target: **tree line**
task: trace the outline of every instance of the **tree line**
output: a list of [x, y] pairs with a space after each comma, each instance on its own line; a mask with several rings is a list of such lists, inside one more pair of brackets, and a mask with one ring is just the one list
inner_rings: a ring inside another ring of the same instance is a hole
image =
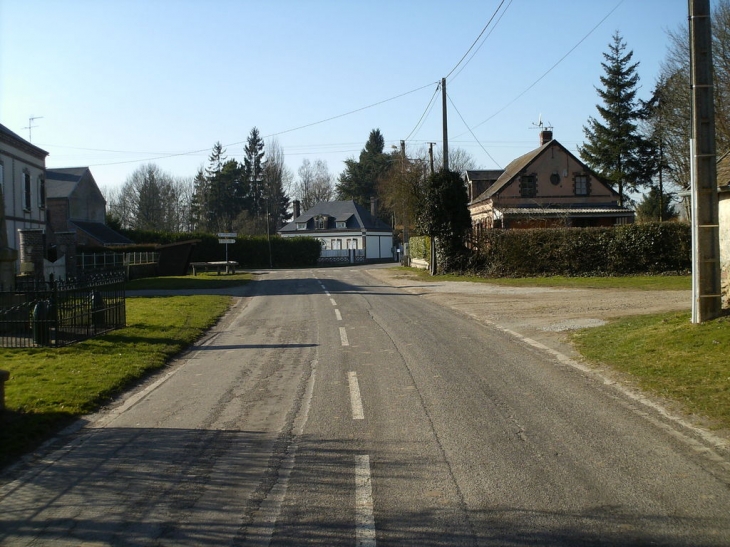
[[[303, 212], [322, 201], [351, 199], [365, 207], [376, 197], [379, 216], [394, 227], [397, 235], [419, 228], [419, 216], [433, 205], [428, 178], [442, 166], [441, 149], [437, 149], [433, 159], [425, 148], [406, 151], [404, 146], [385, 151], [385, 138], [379, 129], [373, 129], [358, 157], [346, 159], [343, 170], [336, 179], [322, 160], [304, 160], [295, 177], [285, 166], [283, 151], [275, 140], [265, 144], [255, 126], [248, 136], [242, 162], [228, 158], [220, 142], [214, 145], [206, 165], [192, 178], [174, 178], [152, 163], [139, 167], [117, 191], [106, 192], [111, 224], [126, 228], [174, 231], [232, 231], [253, 235], [272, 233], [291, 218], [291, 200], [300, 200]], [[666, 220], [677, 215], [671, 204], [690, 184], [689, 144], [691, 115], [689, 37], [685, 26], [668, 32], [669, 44], [659, 75], [647, 99], [639, 99], [639, 64], [618, 31], [614, 34], [602, 61], [604, 72], [596, 89], [600, 100], [596, 116], [589, 117], [584, 128], [585, 142], [577, 149], [582, 160], [616, 189], [623, 204], [634, 207], [640, 220]], [[713, 17], [716, 132], [718, 154], [730, 150], [730, 0], [719, 0], [714, 4]], [[477, 166], [469, 154], [459, 148], [449, 151], [450, 170], [460, 175]]]

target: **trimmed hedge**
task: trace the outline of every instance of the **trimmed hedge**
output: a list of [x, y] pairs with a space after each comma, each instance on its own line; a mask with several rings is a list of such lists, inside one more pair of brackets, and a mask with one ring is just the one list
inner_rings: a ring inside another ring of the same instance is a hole
[[485, 232], [478, 241], [468, 269], [473, 274], [486, 277], [517, 277], [558, 275], [571, 276], [602, 276], [673, 273], [684, 273], [691, 270], [691, 229], [687, 223], [647, 223], [608, 228], [570, 228], [507, 230], [496, 229]]
[[411, 258], [430, 260], [430, 238], [427, 236], [414, 236], [409, 238], [409, 253]]
[[[191, 262], [204, 262], [223, 261], [226, 257], [226, 246], [218, 242], [218, 237], [214, 234], [192, 233], [173, 233], [142, 231], [123, 231], [124, 235], [137, 243], [136, 247], [157, 244], [161, 245], [197, 239], [201, 241], [193, 248]], [[315, 266], [320, 255], [321, 246], [317, 239], [305, 237], [283, 238], [279, 236], [272, 236], [270, 240], [271, 246], [271, 264], [275, 267], [282, 268]], [[240, 268], [266, 268], [270, 267], [269, 254], [269, 242], [265, 236], [256, 237], [245, 236], [236, 238], [236, 243], [228, 245], [228, 259], [239, 263]]]

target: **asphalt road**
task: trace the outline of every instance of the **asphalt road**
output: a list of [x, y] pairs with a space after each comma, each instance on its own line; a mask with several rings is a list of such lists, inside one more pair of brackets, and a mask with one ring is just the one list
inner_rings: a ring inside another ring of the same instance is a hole
[[687, 426], [555, 353], [410, 292], [382, 283], [361, 267], [261, 273], [221, 324], [195, 348], [143, 387], [58, 440], [53, 449], [0, 486], [0, 545], [182, 545], [363, 545], [411, 545], [424, 547], [454, 545], [663, 545], [730, 546], [730, 454], [726, 443]]

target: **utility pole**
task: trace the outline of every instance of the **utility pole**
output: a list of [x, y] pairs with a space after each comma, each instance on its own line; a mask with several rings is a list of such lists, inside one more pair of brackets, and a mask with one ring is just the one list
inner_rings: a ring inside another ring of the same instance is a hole
[[441, 84], [442, 92], [443, 127], [443, 169], [447, 172], [449, 168], [448, 155], [448, 135], [447, 112], [446, 78], [442, 78]]
[[31, 116], [30, 118], [29, 116], [29, 126], [22, 129], [28, 129], [29, 133], [29, 142], [32, 142], [32, 128], [34, 127], [38, 127], [33, 125], [33, 121], [38, 120], [36, 119], [41, 119], [44, 117], [35, 117]]
[[432, 142], [428, 142], [429, 148], [430, 168], [430, 174], [434, 174], [434, 165], [433, 146], [438, 143]]
[[701, 323], [718, 317], [722, 309], [720, 276], [719, 219], [716, 168], [716, 153], [713, 93], [712, 43], [710, 13], [710, 0], [689, 0], [691, 68], [692, 120], [691, 161], [692, 241], [692, 323]]

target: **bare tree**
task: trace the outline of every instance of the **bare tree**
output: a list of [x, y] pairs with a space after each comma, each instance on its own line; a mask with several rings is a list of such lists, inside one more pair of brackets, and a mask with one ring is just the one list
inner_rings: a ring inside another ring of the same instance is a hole
[[[449, 169], [463, 176], [467, 170], [471, 170], [476, 169], [476, 163], [473, 157], [464, 149], [456, 147], [449, 147]], [[443, 151], [440, 147], [434, 154], [435, 171], [439, 171], [443, 165]]]
[[335, 191], [335, 187], [334, 176], [330, 174], [326, 161], [321, 160], [317, 160], [313, 163], [308, 159], [304, 159], [298, 171], [299, 179], [295, 186], [294, 193], [297, 199], [301, 202], [302, 210], [306, 211], [318, 203], [332, 201]]

